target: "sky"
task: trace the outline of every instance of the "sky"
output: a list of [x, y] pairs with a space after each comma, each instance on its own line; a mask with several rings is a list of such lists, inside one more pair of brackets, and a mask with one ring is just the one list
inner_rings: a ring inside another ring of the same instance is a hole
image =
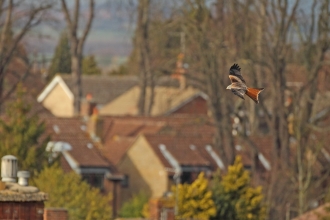
[[[134, 18], [136, 15], [136, 9], [137, 0], [95, 0], [95, 15], [91, 29], [84, 47], [84, 55], [89, 55], [94, 54], [100, 67], [106, 68], [113, 64], [117, 60], [124, 61], [130, 53], [132, 46], [132, 38], [134, 31]], [[53, 16], [56, 18], [56, 22], [42, 24], [37, 28], [33, 29], [26, 38], [25, 41], [28, 51], [39, 55], [39, 59], [43, 56], [50, 61], [62, 30], [65, 28], [64, 16], [60, 9], [60, 4], [58, 4], [56, 12], [53, 12]], [[88, 15], [88, 0], [81, 0], [81, 17], [80, 21], [81, 29]], [[310, 8], [311, 0], [301, 0], [301, 9]], [[67, 0], [69, 8], [73, 8], [73, 0]], [[157, 0], [161, 4], [168, 3], [172, 0]], [[215, 0], [209, 0], [210, 4]], [[289, 1], [291, 4], [293, 1]]]
[[[130, 53], [132, 46], [132, 38], [134, 30], [133, 16], [134, 12], [131, 8], [132, 6], [127, 5], [128, 1], [125, 3], [115, 0], [110, 1], [104, 0], [97, 0], [95, 6], [95, 15], [90, 32], [85, 43], [84, 51], [84, 55], [95, 55], [99, 65], [104, 68], [110, 65], [112, 60], [124, 60]], [[58, 12], [54, 12], [57, 21], [55, 22], [43, 24], [31, 31], [25, 40], [28, 51], [39, 55], [39, 60], [42, 55], [49, 60], [52, 56], [59, 39], [61, 32], [65, 27], [64, 17], [59, 9]], [[89, 2], [87, 1], [82, 1], [80, 23], [80, 29], [82, 29], [88, 15], [88, 5], [84, 4]], [[70, 0], [68, 2], [68, 8], [73, 7]]]

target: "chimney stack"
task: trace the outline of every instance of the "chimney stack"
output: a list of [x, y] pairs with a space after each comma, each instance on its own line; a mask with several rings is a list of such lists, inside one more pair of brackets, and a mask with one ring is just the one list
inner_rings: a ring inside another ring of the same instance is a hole
[[18, 167], [17, 163], [17, 159], [15, 156], [11, 155], [7, 155], [2, 157], [1, 166], [1, 172], [2, 182], [16, 182], [17, 173]]
[[183, 53], [180, 53], [177, 58], [176, 67], [174, 71], [174, 72], [171, 77], [177, 79], [179, 82], [179, 87], [181, 90], [186, 89], [186, 76], [185, 78], [186, 70], [186, 64], [183, 63], [184, 55]]
[[104, 119], [100, 117], [99, 117], [98, 113], [98, 109], [96, 108], [93, 109], [93, 113], [91, 116], [88, 120], [87, 125], [87, 130], [91, 137], [94, 141], [99, 141], [102, 136], [103, 125]]
[[68, 215], [68, 211], [64, 208], [45, 208], [44, 211], [44, 220], [65, 220], [69, 219]]
[[93, 113], [93, 109], [96, 108], [97, 105], [93, 99], [93, 98], [92, 94], [88, 93], [85, 98], [81, 102], [81, 115], [86, 117], [87, 116], [91, 116]]

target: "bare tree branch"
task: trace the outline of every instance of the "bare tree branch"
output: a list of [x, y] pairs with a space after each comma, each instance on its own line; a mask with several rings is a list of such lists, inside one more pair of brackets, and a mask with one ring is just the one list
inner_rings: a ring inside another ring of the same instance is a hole
[[62, 5], [62, 9], [64, 13], [67, 24], [69, 26], [70, 30], [74, 30], [74, 29], [70, 16], [69, 12], [67, 7], [66, 0], [61, 0]]
[[94, 2], [95, 1], [91, 0], [89, 2], [89, 17], [81, 38], [80, 39], [78, 45], [78, 50], [81, 51], [82, 51], [83, 44], [84, 44], [88, 34], [91, 28], [92, 23], [94, 16]]

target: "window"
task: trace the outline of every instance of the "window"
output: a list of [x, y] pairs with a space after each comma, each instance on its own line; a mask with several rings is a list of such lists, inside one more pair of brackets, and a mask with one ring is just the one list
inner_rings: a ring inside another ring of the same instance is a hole
[[102, 174], [82, 174], [82, 179], [88, 183], [92, 186], [96, 188], [99, 188], [101, 191], [103, 188], [104, 175]]
[[121, 181], [121, 185], [123, 188], [127, 188], [129, 185], [129, 176], [128, 175], [124, 175], [124, 179]]
[[190, 184], [192, 181], [192, 173], [190, 172], [183, 172], [181, 175], [181, 183], [186, 183]]

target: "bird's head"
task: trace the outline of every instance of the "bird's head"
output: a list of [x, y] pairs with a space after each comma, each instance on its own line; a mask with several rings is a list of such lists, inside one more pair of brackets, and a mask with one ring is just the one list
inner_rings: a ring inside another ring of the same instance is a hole
[[231, 85], [229, 85], [229, 87], [228, 85], [226, 89], [230, 90], [231, 89]]

